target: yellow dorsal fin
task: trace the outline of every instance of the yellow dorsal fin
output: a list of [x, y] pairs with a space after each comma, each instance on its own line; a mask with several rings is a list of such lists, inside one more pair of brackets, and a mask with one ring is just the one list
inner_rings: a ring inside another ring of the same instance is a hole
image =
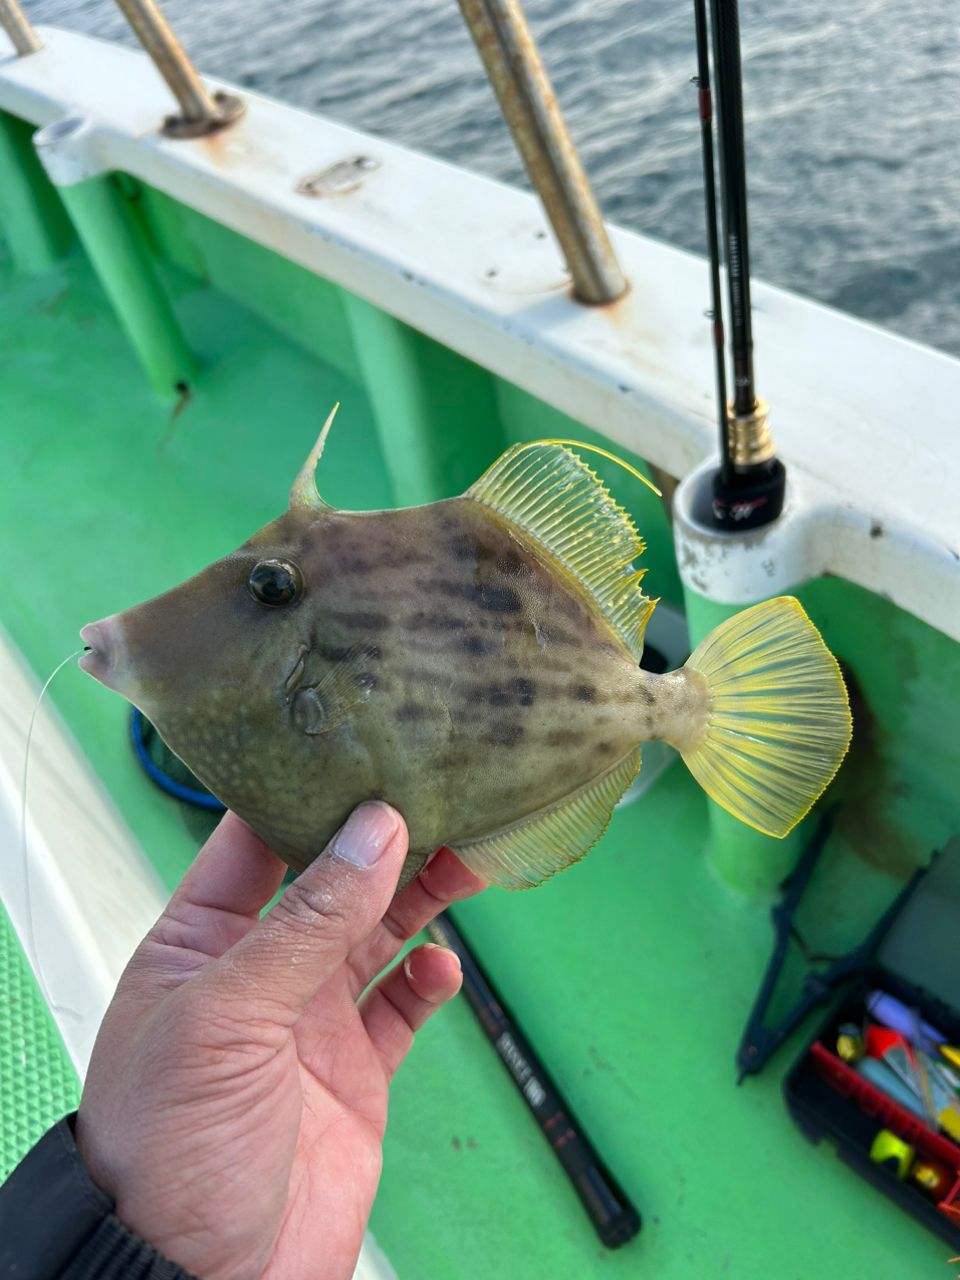
[[612, 498], [595, 474], [570, 450], [551, 441], [512, 445], [467, 491], [467, 496], [485, 505], [520, 527], [546, 549], [590, 596], [637, 661], [642, 653], [644, 628], [656, 602], [644, 596], [638, 585], [645, 571], [634, 571], [633, 560], [644, 551], [644, 543], [630, 517]]
[[453, 850], [469, 869], [485, 880], [507, 889], [531, 888], [582, 858], [602, 836], [610, 820], [614, 807], [630, 785], [640, 768], [640, 750], [638, 746], [608, 771], [565, 798], [481, 840], [452, 844]]

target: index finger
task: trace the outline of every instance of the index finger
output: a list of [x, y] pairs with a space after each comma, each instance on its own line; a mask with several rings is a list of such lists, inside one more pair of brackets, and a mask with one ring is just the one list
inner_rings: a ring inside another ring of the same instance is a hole
[[240, 818], [228, 811], [199, 852], [149, 936], [155, 942], [212, 957], [220, 956], [240, 939], [256, 921], [262, 908], [270, 901], [282, 881], [286, 866]]
[[278, 888], [287, 869], [286, 864], [236, 815], [228, 810], [203, 846], [175, 892], [171, 901], [243, 915], [255, 915], [269, 902]]

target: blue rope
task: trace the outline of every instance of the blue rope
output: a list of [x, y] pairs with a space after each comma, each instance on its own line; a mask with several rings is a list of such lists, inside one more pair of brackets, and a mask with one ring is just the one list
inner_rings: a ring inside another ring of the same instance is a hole
[[130, 721], [131, 738], [134, 751], [141, 766], [152, 782], [165, 793], [182, 802], [204, 809], [219, 813], [225, 812], [225, 806], [211, 794], [180, 784], [158, 767], [148, 754], [143, 735], [144, 717], [140, 710], [134, 706], [131, 710]]

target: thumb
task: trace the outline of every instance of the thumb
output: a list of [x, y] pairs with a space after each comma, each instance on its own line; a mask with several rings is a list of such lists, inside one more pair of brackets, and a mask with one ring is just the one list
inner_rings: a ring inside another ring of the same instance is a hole
[[359, 805], [327, 847], [286, 890], [272, 910], [214, 965], [208, 967], [203, 976], [216, 984], [220, 998], [241, 1000], [248, 1009], [254, 1001], [259, 1014], [293, 1025], [319, 987], [341, 966], [352, 949], [374, 929], [385, 913], [393, 896], [408, 845], [406, 825], [398, 812], [381, 801]]

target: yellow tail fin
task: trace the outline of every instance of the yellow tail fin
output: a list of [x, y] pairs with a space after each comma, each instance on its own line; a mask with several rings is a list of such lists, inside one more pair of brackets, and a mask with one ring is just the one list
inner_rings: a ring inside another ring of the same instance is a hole
[[845, 686], [837, 663], [796, 598], [782, 596], [747, 609], [720, 625], [697, 647], [685, 665], [705, 677], [709, 692], [709, 714], [705, 731], [694, 746], [681, 753], [689, 769], [711, 798], [744, 822], [771, 836], [783, 837], [804, 817], [835, 775], [851, 738], [851, 719]]

